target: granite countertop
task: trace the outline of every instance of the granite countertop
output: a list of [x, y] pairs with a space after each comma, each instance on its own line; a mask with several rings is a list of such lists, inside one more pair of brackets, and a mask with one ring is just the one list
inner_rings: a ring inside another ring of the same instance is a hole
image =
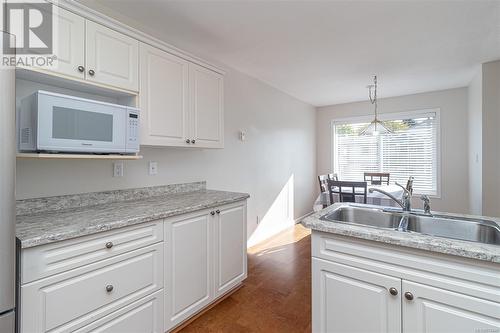
[[136, 200], [131, 200], [115, 202], [109, 202], [105, 204], [92, 205], [88, 204], [81, 207], [66, 207], [62, 209], [34, 212], [16, 216], [16, 234], [22, 249], [78, 237], [169, 217], [243, 200], [249, 197], [249, 194], [232, 192], [198, 189], [198, 190], [175, 193], [168, 193], [147, 197], [142, 197]]
[[[497, 263], [500, 263], [500, 246], [491, 244], [485, 244], [426, 235], [418, 233], [402, 232], [398, 231], [345, 223], [320, 220], [320, 217], [344, 204], [334, 204], [301, 220], [302, 225], [313, 230], [378, 242], [440, 253], [445, 254]], [[496, 222], [500, 225], [500, 220], [493, 218], [487, 218]], [[472, 217], [467, 215], [460, 215], [466, 217]], [[456, 213], [452, 215], [458, 216]]]

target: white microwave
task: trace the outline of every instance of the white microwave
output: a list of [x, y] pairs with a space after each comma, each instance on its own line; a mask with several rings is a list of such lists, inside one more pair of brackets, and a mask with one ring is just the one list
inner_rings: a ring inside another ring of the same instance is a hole
[[22, 100], [18, 116], [18, 144], [20, 152], [60, 152], [109, 154], [107, 153], [132, 154], [139, 152], [139, 109], [130, 107], [44, 91], [38, 91]]

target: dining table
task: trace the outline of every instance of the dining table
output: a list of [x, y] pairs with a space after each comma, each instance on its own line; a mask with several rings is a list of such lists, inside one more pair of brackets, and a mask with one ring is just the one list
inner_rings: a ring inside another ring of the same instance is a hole
[[[368, 185], [367, 190], [367, 204], [383, 206], [398, 207], [400, 206], [393, 200], [382, 193], [375, 191], [370, 193], [369, 188], [377, 188], [389, 193], [398, 199], [402, 199], [403, 194], [404, 190], [400, 186], [393, 184], [388, 185]], [[331, 204], [330, 197], [328, 192], [321, 192], [317, 198], [314, 203], [313, 208], [314, 212], [321, 210], [326, 206], [328, 206]], [[356, 203], [364, 203], [363, 194], [355, 197]], [[334, 194], [334, 203], [340, 201], [338, 194]]]

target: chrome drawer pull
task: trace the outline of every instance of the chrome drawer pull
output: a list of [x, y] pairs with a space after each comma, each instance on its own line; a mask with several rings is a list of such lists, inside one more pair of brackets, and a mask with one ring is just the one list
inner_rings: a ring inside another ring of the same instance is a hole
[[113, 247], [114, 244], [112, 242], [108, 242], [104, 245], [107, 246], [105, 247], [109, 249]]
[[107, 285], [106, 287], [106, 291], [109, 293], [113, 291], [114, 288], [113, 285]]

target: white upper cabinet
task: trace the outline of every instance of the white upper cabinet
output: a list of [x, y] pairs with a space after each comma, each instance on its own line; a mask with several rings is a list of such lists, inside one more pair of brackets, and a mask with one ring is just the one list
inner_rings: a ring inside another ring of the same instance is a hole
[[[89, 20], [62, 8], [56, 7], [54, 14], [56, 33], [54, 43], [54, 53], [57, 58], [51, 68], [41, 68], [41, 72], [51, 72], [61, 77], [84, 80], [107, 86], [135, 92], [139, 91], [139, 41]], [[40, 69], [38, 68], [22, 67], [26, 69]]]
[[58, 7], [54, 14], [54, 20], [56, 20], [57, 30], [57, 35], [55, 39], [54, 51], [57, 58], [56, 63], [55, 61], [56, 66], [53, 71], [61, 74], [82, 79], [85, 77], [85, 53], [84, 49], [85, 45], [85, 19], [73, 13]]
[[55, 17], [58, 33], [54, 50], [57, 57], [57, 66], [47, 69], [26, 68], [81, 82], [92, 83], [100, 88], [109, 88], [138, 96], [141, 113], [141, 144], [148, 146], [206, 148], [224, 148], [224, 78], [219, 69], [206, 64], [202, 66], [189, 56], [166, 50], [162, 46], [154, 47], [155, 43], [145, 38], [140, 41], [107, 27], [105, 21], [94, 22], [62, 8], [56, 8]]
[[190, 64], [190, 93], [192, 125], [191, 138], [195, 140], [195, 146], [199, 147], [214, 148], [223, 148], [223, 123], [224, 119], [223, 106], [224, 102], [223, 89], [223, 76], [217, 73], [195, 64]]
[[141, 143], [145, 145], [176, 146], [187, 146], [189, 126], [188, 103], [188, 90], [189, 62], [153, 47], [140, 43], [140, 105], [142, 117], [141, 124]]
[[99, 24], [86, 20], [86, 77], [88, 80], [129, 90], [138, 91], [139, 81], [138, 64], [138, 41]]
[[141, 145], [207, 148], [223, 148], [223, 117], [223, 75], [187, 61], [169, 53], [145, 44], [140, 44], [140, 106], [142, 114], [141, 137]]
[[68, 77], [81, 79], [85, 79], [85, 19], [71, 12], [61, 8], [55, 7], [55, 10], [47, 15], [53, 15], [53, 24], [55, 28], [53, 46], [53, 53], [56, 58], [53, 62], [53, 66], [49, 68], [44, 67], [42, 68], [35, 66], [32, 67], [18, 66], [27, 69], [40, 69], [45, 72], [47, 71], [56, 73]]

